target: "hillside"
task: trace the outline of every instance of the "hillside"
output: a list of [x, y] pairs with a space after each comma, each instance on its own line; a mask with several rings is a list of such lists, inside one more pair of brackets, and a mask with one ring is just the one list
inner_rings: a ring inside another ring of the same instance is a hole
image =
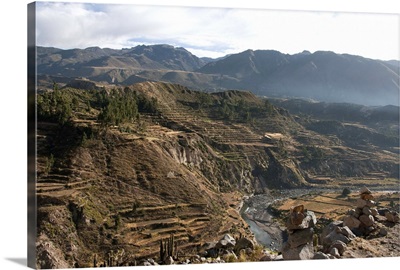
[[45, 91], [38, 95], [37, 167], [38, 225], [38, 268], [93, 266], [93, 261], [101, 262], [113, 258], [114, 264], [133, 265], [143, 258], [159, 258], [160, 240], [169, 239], [172, 234], [180, 257], [197, 255], [205, 244], [229, 233], [235, 237], [242, 235], [253, 237], [248, 227], [237, 211], [243, 196], [255, 193], [264, 193], [271, 189], [356, 187], [364, 185], [388, 188], [398, 185], [399, 174], [398, 143], [373, 140], [361, 147], [349, 138], [363, 131], [385, 136], [382, 132], [349, 120], [337, 123], [355, 129], [346, 129], [346, 136], [328, 134], [318, 128], [318, 119], [303, 119], [247, 91], [232, 90], [212, 93], [197, 92], [181, 85], [157, 82], [143, 82], [120, 88], [106, 85], [98, 86], [93, 82], [83, 80], [63, 88], [54, 87], [54, 91]]
[[111, 84], [130, 85], [134, 83], [146, 81], [161, 81], [180, 84], [190, 88], [209, 92], [232, 89], [249, 90], [260, 96], [300, 98], [306, 98], [328, 102], [342, 102], [366, 105], [399, 105], [399, 62], [374, 60], [354, 55], [342, 54], [326, 51], [319, 51], [312, 53], [305, 51], [294, 55], [284, 54], [278, 51], [268, 50], [248, 50], [217, 59], [198, 58], [183, 48], [178, 48], [168, 45], [146, 45], [125, 49], [118, 50], [95, 48], [63, 50], [53, 48], [37, 47], [38, 74], [43, 78], [50, 76], [47, 81], [40, 81], [39, 89], [49, 89], [48, 84], [54, 81], [62, 84], [66, 77], [71, 80], [78, 77], [84, 77], [103, 84]]

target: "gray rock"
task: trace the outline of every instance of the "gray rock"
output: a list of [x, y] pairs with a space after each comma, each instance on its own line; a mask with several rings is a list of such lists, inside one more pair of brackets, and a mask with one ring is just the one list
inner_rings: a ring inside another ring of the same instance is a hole
[[351, 240], [352, 240], [356, 237], [352, 231], [350, 230], [348, 226], [342, 226], [344, 227], [340, 227], [336, 228], [336, 230], [337, 232], [342, 234], [347, 237]]
[[287, 243], [283, 246], [282, 251], [282, 255], [284, 260], [305, 260], [312, 259], [314, 255], [314, 252], [312, 242], [311, 244], [307, 244], [294, 248], [290, 248], [290, 245]]
[[343, 221], [333, 221], [324, 228], [320, 236], [321, 239], [325, 239], [324, 238], [338, 227], [342, 227], [343, 225]]
[[329, 247], [333, 244], [332, 243], [338, 240], [344, 242], [342, 243], [348, 244], [350, 241], [350, 239], [341, 233], [339, 233], [335, 230], [322, 239], [322, 242], [323, 246], [328, 247]]
[[361, 187], [360, 194], [372, 194], [372, 193], [368, 188], [364, 186], [362, 189]]
[[152, 266], [152, 264], [150, 262], [146, 261], [144, 261], [143, 264], [143, 266]]
[[294, 231], [294, 233], [290, 234], [288, 238], [288, 242], [290, 246], [290, 248], [295, 248], [302, 245], [309, 243], [312, 243], [314, 230], [313, 228], [306, 228], [308, 229], [298, 230]]
[[339, 258], [340, 256], [339, 252], [337, 248], [334, 247], [330, 249], [329, 254], [335, 257], [335, 258]]
[[258, 260], [261, 261], [272, 261], [272, 256], [269, 254], [265, 254]]
[[381, 228], [379, 232], [379, 233], [381, 236], [385, 236], [389, 233], [388, 232], [385, 228]]
[[360, 218], [359, 217], [362, 213], [362, 208], [356, 208], [355, 211], [356, 211], [355, 216], [356, 218]]
[[172, 257], [170, 256], [168, 257], [167, 258], [164, 262], [164, 264], [169, 265], [175, 264], [174, 263], [174, 261]]
[[367, 205], [367, 201], [360, 198], [358, 198], [356, 202], [356, 204], [357, 208], [363, 209], [361, 208], [363, 208]]
[[314, 255], [313, 259], [329, 259], [329, 256], [326, 254], [322, 252], [316, 252]]
[[387, 211], [385, 214], [386, 219], [390, 222], [397, 223], [398, 223], [400, 219], [399, 220], [399, 216], [397, 212], [393, 211]]
[[363, 214], [368, 215], [372, 215], [372, 213], [371, 209], [367, 206], [365, 206], [362, 211], [363, 211]]
[[287, 222], [286, 223], [286, 228], [289, 230], [305, 229], [308, 228], [313, 227], [317, 222], [316, 216], [315, 216], [314, 212], [310, 211], [306, 211], [305, 216], [302, 220], [300, 224], [294, 224], [291, 222], [291, 218], [288, 218]]
[[247, 238], [243, 237], [244, 238], [240, 238], [236, 243], [234, 249], [236, 253], [242, 249], [244, 249], [249, 248], [254, 249], [254, 242], [251, 240]]
[[342, 254], [343, 256], [344, 251], [347, 249], [347, 245], [343, 242], [339, 240], [337, 240], [333, 242], [330, 248], [336, 248], [338, 251], [341, 257]]
[[353, 216], [346, 216], [343, 220], [343, 225], [349, 227], [350, 229], [357, 228], [359, 227], [361, 223], [358, 219]]
[[236, 242], [236, 241], [231, 235], [227, 234], [226, 233], [222, 239], [221, 237], [221, 239], [215, 246], [216, 249], [224, 249], [233, 248], [235, 246]]
[[282, 261], [283, 259], [283, 258], [282, 254], [280, 254], [274, 258], [272, 259], [275, 261]]
[[206, 250], [214, 249], [217, 243], [219, 242], [216, 241], [212, 241], [214, 242], [208, 242], [204, 244], [205, 251]]
[[375, 217], [379, 215], [377, 208], [370, 208], [371, 212], [371, 214], [374, 218]]
[[233, 248], [234, 246], [235, 245], [231, 242], [227, 240], [223, 239], [221, 240], [216, 244], [215, 248], [218, 249], [224, 249]]
[[368, 227], [373, 225], [375, 220], [374, 219], [372, 215], [361, 215], [359, 219], [364, 226]]
[[364, 230], [364, 234], [368, 235], [369, 234], [376, 230], [377, 229], [373, 226], [368, 226], [370, 227], [365, 227]]

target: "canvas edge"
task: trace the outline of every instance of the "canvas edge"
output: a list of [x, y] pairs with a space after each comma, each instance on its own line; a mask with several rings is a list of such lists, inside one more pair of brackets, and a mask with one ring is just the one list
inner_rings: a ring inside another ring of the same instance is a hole
[[28, 212], [27, 223], [27, 266], [36, 269], [36, 248], [37, 226], [37, 216], [36, 193], [36, 125], [37, 127], [36, 119], [36, 3], [34, 2], [27, 5], [27, 82], [27, 92], [28, 96], [27, 103], [27, 140], [28, 138], [27, 161], [28, 165], [27, 172], [28, 183], [27, 184], [27, 208]]

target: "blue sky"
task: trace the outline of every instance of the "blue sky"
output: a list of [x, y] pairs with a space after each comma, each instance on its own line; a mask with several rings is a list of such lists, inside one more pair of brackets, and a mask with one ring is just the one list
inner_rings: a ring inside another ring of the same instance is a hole
[[292, 54], [307, 50], [312, 52], [321, 50], [360, 55], [368, 58], [388, 60], [399, 58], [399, 14], [384, 14], [345, 12], [318, 12], [236, 8], [201, 8], [173, 6], [136, 5], [128, 4], [93, 4], [50, 2], [39, 2], [37, 9], [37, 44], [43, 46], [51, 46], [65, 49], [72, 48], [83, 48], [94, 46], [113, 48], [127, 48], [143, 44], [156, 44], [165, 43], [185, 48], [198, 56], [219, 57], [227, 54], [240, 52], [249, 49], [271, 49], [286, 53]]

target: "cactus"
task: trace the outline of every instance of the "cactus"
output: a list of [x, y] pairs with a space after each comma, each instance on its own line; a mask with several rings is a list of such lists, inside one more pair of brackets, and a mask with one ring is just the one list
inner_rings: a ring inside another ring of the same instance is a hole
[[97, 254], [94, 254], [93, 259], [93, 267], [97, 267]]
[[164, 240], [160, 240], [160, 261], [163, 262], [169, 257], [171, 257], [175, 259], [177, 259], [177, 244], [174, 239], [174, 235], [172, 234], [171, 233], [170, 237]]

